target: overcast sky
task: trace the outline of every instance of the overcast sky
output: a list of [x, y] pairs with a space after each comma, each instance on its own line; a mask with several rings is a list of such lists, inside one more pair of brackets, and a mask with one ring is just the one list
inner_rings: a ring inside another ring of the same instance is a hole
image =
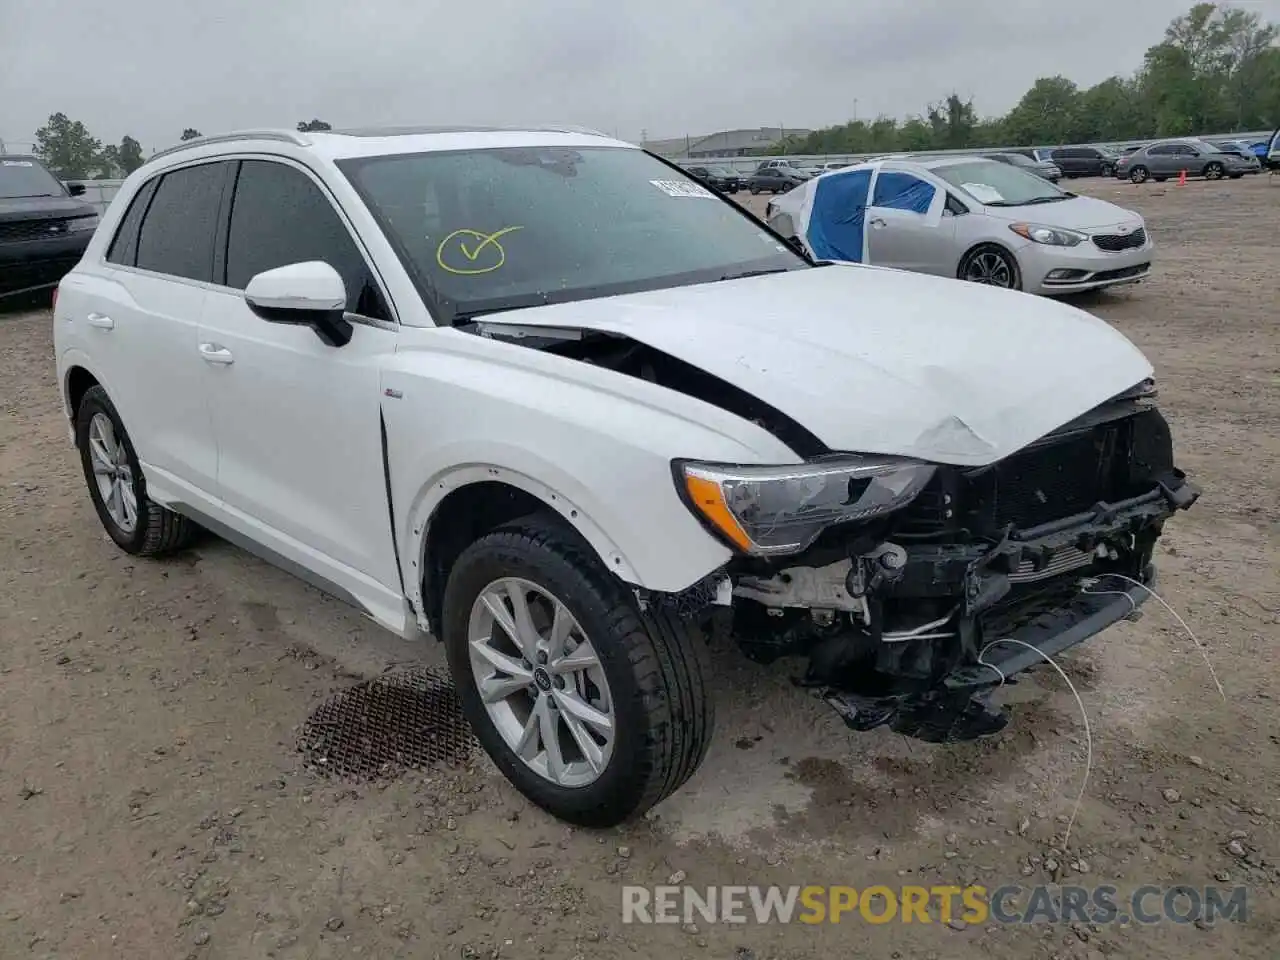
[[[55, 110], [82, 121], [106, 143], [129, 133], [150, 149], [170, 145], [187, 125], [207, 133], [254, 126], [288, 126], [316, 116], [335, 125], [560, 122], [593, 126], [629, 139], [699, 135], [727, 128], [773, 125], [816, 127], [845, 121], [856, 114], [905, 116], [952, 91], [974, 98], [981, 115], [1006, 112], [1036, 77], [1061, 73], [1084, 85], [1134, 70], [1170, 19], [1188, 10], [1191, 0], [762, 0], [461, 0], [117, 0], [107, 5], [81, 0], [0, 0], [0, 138], [26, 142]], [[1280, 0], [1238, 3], [1280, 21]]]

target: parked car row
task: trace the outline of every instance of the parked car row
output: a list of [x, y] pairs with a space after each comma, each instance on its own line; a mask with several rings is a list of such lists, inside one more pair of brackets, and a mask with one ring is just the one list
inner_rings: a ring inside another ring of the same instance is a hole
[[1136, 183], [1143, 183], [1150, 179], [1159, 182], [1185, 174], [1190, 177], [1202, 177], [1207, 180], [1237, 179], [1247, 174], [1261, 172], [1262, 165], [1256, 156], [1238, 149], [1224, 150], [1212, 143], [1194, 138], [1185, 138], [1158, 142], [1139, 148], [1118, 161], [1115, 172], [1117, 177]]

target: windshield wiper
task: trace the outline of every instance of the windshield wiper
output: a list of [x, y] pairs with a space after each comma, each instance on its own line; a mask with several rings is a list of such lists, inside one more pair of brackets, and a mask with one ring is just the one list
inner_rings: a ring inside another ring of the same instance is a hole
[[763, 269], [748, 270], [738, 273], [733, 273], [724, 275], [719, 278], [720, 281], [734, 280], [774, 274], [785, 272], [790, 272], [790, 268], [769, 268]]
[[16, 195], [0, 197], [0, 199], [28, 199], [33, 198], [56, 197], [60, 196], [59, 194], [49, 193], [39, 193], [41, 194], [25, 195]]
[[1074, 194], [1065, 193], [1060, 195], [1038, 197], [1025, 201], [1019, 205], [1035, 205], [1047, 203], [1059, 202], [1074, 197]]

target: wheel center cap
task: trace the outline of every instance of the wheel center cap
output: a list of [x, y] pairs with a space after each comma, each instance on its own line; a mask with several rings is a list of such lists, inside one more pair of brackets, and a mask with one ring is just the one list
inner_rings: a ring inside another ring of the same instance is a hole
[[535, 685], [543, 692], [549, 692], [553, 686], [550, 674], [544, 669], [540, 667], [534, 671], [533, 676]]

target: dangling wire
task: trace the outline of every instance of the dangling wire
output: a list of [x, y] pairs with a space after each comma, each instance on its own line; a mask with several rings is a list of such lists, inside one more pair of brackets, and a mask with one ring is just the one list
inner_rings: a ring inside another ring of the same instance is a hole
[[[1227, 702], [1224, 689], [1210, 660], [1206, 649], [1189, 626], [1178, 612], [1149, 586], [1127, 576], [1110, 572], [1105, 576], [1117, 578], [1140, 588], [1157, 601], [1170, 613], [1190, 638], [1200, 654], [1224, 703]], [[1083, 592], [1096, 595], [1117, 594], [1125, 596], [1130, 600], [1132, 606], [1135, 610], [1137, 605], [1129, 593], [1123, 591], [1091, 590], [1090, 586], [1098, 582], [1098, 578], [1090, 578], [1093, 582], [1086, 585]]]
[[1086, 741], [1086, 767], [1084, 776], [1065, 831], [1063, 845], [1064, 851], [1069, 845], [1070, 835], [1087, 789], [1091, 772], [1093, 756], [1091, 729], [1083, 700], [1077, 689], [1067, 674], [1054, 659], [1029, 643], [1011, 638], [1005, 638], [993, 641], [984, 646], [978, 655], [977, 662], [993, 670], [999, 677], [1001, 686], [1005, 685], [1006, 677], [998, 667], [984, 660], [987, 650], [1002, 643], [1016, 644], [1030, 650], [1054, 668], [1068, 686], [1079, 707], [1083, 723]]

